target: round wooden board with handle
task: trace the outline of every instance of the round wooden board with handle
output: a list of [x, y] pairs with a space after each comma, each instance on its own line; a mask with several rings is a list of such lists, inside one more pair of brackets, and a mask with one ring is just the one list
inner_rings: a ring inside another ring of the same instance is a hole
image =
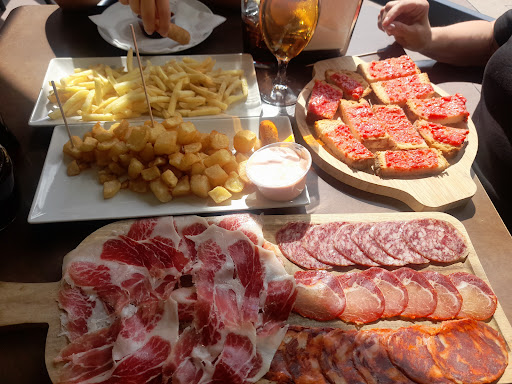
[[[311, 150], [313, 161], [326, 172], [337, 179], [356, 188], [373, 193], [395, 198], [405, 203], [415, 211], [444, 211], [464, 203], [476, 193], [476, 185], [471, 176], [471, 166], [475, 158], [478, 147], [478, 138], [475, 126], [469, 118], [466, 126], [469, 131], [466, 145], [454, 158], [449, 160], [450, 166], [443, 172], [438, 175], [425, 177], [383, 178], [368, 171], [361, 171], [350, 167], [332, 155], [316, 137], [312, 126], [306, 122], [307, 102], [316, 79], [324, 79], [325, 69], [355, 71], [358, 64], [364, 61], [356, 57], [347, 56], [317, 62], [314, 66], [313, 78], [300, 93], [295, 110], [295, 116], [300, 133]], [[435, 92], [442, 97], [448, 94], [434, 85]]]

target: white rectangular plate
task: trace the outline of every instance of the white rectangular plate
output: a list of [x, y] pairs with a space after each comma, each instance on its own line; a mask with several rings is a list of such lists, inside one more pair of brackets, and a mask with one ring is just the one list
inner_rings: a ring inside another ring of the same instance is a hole
[[[65, 126], [54, 127], [52, 138], [28, 219], [28, 223], [40, 223], [130, 218], [169, 215], [192, 214], [287, 207], [303, 206], [309, 204], [309, 195], [306, 188], [296, 199], [286, 202], [277, 202], [266, 199], [256, 190], [246, 195], [237, 194], [223, 204], [217, 205], [210, 198], [206, 199], [193, 196], [177, 198], [168, 203], [160, 203], [151, 192], [141, 194], [126, 190], [122, 190], [111, 199], [103, 200], [103, 188], [98, 182], [96, 168], [85, 170], [79, 176], [67, 177], [66, 168], [71, 159], [63, 154], [62, 149], [68, 138]], [[249, 129], [258, 133], [260, 118], [237, 118], [205, 120], [192, 120], [199, 131], [209, 132], [214, 129], [228, 135], [231, 140], [235, 132], [241, 129]], [[293, 135], [290, 122], [286, 116], [270, 118], [277, 126], [280, 140], [283, 141]], [[83, 124], [70, 127], [72, 134], [82, 136], [93, 124]]]
[[[157, 56], [142, 56], [141, 61], [144, 66], [147, 59], [154, 65], [162, 65], [173, 59], [180, 60], [184, 57], [190, 57], [200, 61], [210, 57], [216, 61], [215, 69], [220, 68], [224, 70], [233, 69], [243, 69], [248, 83], [249, 93], [246, 101], [233, 104], [222, 115], [212, 115], [203, 117], [209, 119], [213, 118], [237, 116], [242, 117], [260, 116], [261, 110], [261, 100], [252, 57], [248, 54], [225, 54], [219, 55]], [[72, 74], [75, 68], [87, 68], [92, 65], [103, 64], [116, 68], [126, 66], [126, 56], [120, 57], [59, 58], [55, 58], [50, 61], [39, 95], [29, 120], [29, 126], [55, 126], [65, 123], [62, 119], [51, 120], [47, 115], [52, 109], [52, 105], [48, 100], [51, 88], [51, 79], [56, 83], [62, 78]], [[83, 124], [79, 117], [67, 117], [68, 124]], [[131, 121], [141, 121], [148, 120], [149, 115], [134, 119], [127, 119]]]

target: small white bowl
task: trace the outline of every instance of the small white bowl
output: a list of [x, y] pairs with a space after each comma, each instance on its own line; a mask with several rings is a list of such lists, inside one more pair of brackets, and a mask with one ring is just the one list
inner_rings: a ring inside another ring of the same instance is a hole
[[246, 172], [249, 179], [259, 190], [266, 198], [277, 201], [289, 201], [294, 199], [304, 190], [306, 182], [306, 175], [311, 167], [312, 161], [311, 155], [305, 147], [299, 144], [292, 142], [279, 142], [264, 146], [252, 154], [247, 163]]

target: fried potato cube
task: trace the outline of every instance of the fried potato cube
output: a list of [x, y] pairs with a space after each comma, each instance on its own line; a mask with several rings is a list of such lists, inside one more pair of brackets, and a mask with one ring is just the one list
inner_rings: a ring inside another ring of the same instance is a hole
[[67, 175], [70, 176], [75, 176], [80, 174], [81, 170], [81, 169], [77, 161], [78, 160], [74, 160], [70, 162], [67, 167]]
[[200, 151], [202, 147], [202, 146], [201, 142], [195, 142], [183, 146], [183, 151], [185, 154], [190, 153], [196, 153]]
[[121, 182], [117, 179], [113, 179], [115, 180], [106, 181], [103, 185], [103, 195], [104, 199], [109, 199], [116, 195], [119, 191], [121, 188]]
[[170, 130], [177, 129], [177, 128], [183, 121], [181, 115], [176, 115], [166, 119], [161, 124], [168, 130]]
[[111, 161], [109, 153], [109, 151], [101, 151], [97, 149], [94, 152], [96, 160], [96, 164], [101, 167], [103, 166], [107, 166]]
[[246, 161], [250, 158], [249, 157], [248, 155], [243, 153], [238, 152], [235, 154], [235, 158], [238, 163], [241, 163], [242, 161]]
[[189, 171], [194, 163], [199, 162], [200, 158], [194, 153], [185, 153], [178, 168], [183, 171]]
[[131, 131], [127, 139], [127, 145], [130, 150], [138, 152], [142, 150], [146, 145], [148, 141], [149, 134], [148, 133], [148, 127], [144, 125], [140, 126], [135, 126]]
[[157, 180], [152, 180], [149, 184], [150, 189], [158, 200], [163, 203], [164, 203], [168, 202], [172, 200], [172, 194], [167, 185], [160, 179], [155, 179]]
[[256, 134], [249, 130], [241, 130], [234, 135], [233, 141], [233, 145], [236, 151], [244, 153], [252, 151], [254, 145], [256, 141]]
[[184, 122], [179, 125], [177, 129], [178, 135], [178, 143], [184, 145], [192, 143], [196, 141], [197, 141], [199, 134], [194, 124], [190, 122]]
[[204, 175], [196, 174], [197, 175], [192, 175], [190, 179], [190, 185], [192, 193], [199, 197], [206, 198], [208, 197], [208, 193], [211, 189], [209, 179], [208, 177]]
[[134, 157], [132, 157], [129, 164], [128, 171], [128, 175], [130, 179], [135, 179], [139, 177], [141, 173], [144, 168], [144, 164]]
[[228, 174], [222, 168], [219, 164], [213, 164], [215, 165], [209, 167], [204, 170], [204, 175], [206, 175], [207, 176], [209, 180], [211, 185], [215, 187], [216, 186], [223, 185], [228, 178]]
[[268, 120], [262, 120], [259, 125], [259, 137], [262, 146], [277, 142], [279, 141], [278, 135], [278, 131], [275, 125], [272, 121]]
[[153, 161], [149, 162], [148, 166], [150, 167], [157, 166], [155, 167], [160, 167], [166, 165], [168, 165], [168, 160], [166, 157], [162, 156], [156, 156]]
[[252, 183], [248, 177], [246, 171], [246, 169], [247, 161], [242, 161], [244, 162], [239, 163], [239, 168], [238, 172], [239, 176], [244, 183], [247, 184], [252, 184]]
[[221, 186], [218, 186], [208, 192], [208, 195], [213, 199], [216, 204], [219, 204], [227, 200], [232, 197], [232, 194], [225, 188]]
[[141, 160], [147, 163], [152, 162], [155, 158], [155, 153], [153, 143], [152, 145], [149, 141], [139, 153], [139, 156]]
[[164, 183], [170, 187], [174, 188], [177, 184], [178, 183], [178, 179], [174, 173], [170, 168], [162, 173], [161, 178]]
[[155, 144], [156, 140], [162, 133], [166, 132], [166, 129], [163, 124], [156, 122], [155, 122], [154, 126], [149, 128], [149, 136], [148, 141], [152, 143], [153, 144]]
[[120, 154], [118, 157], [120, 164], [127, 168], [128, 168], [132, 158], [132, 155], [128, 153], [124, 153], [126, 154]]
[[110, 148], [109, 155], [111, 158], [118, 157], [123, 154], [126, 154], [129, 150], [125, 142], [123, 141], [118, 141]]
[[253, 150], [255, 151], [263, 147], [264, 146], [261, 140], [259, 139], [257, 139], [254, 145]]
[[116, 162], [112, 162], [108, 165], [108, 169], [114, 174], [118, 176], [120, 176], [126, 173], [126, 170]]
[[199, 139], [198, 141], [200, 142], [202, 146], [202, 150], [204, 151], [210, 148], [210, 134], [205, 132], [200, 132], [199, 135]]
[[96, 148], [100, 151], [108, 151], [120, 140], [114, 137], [110, 140], [103, 141], [98, 143]]
[[82, 157], [82, 153], [79, 148], [81, 147], [82, 143], [83, 143], [81, 138], [77, 136], [72, 136], [72, 141], [74, 145], [74, 147], [69, 140], [64, 144], [63, 149], [63, 153], [64, 153], [75, 159], [79, 159]]
[[81, 155], [80, 164], [83, 164], [94, 163], [96, 160], [95, 152], [93, 151], [89, 152], [82, 152]]
[[160, 177], [161, 174], [159, 168], [156, 166], [151, 166], [153, 167], [143, 169], [140, 174], [142, 178], [146, 181], [151, 181], [156, 179]]
[[242, 192], [245, 186], [245, 184], [238, 174], [237, 172], [230, 172], [228, 178], [224, 184], [224, 187], [231, 192], [236, 193]]
[[193, 164], [192, 165], [190, 170], [190, 174], [192, 175], [199, 174], [203, 174], [206, 167], [202, 161], [200, 161]]
[[133, 180], [129, 180], [129, 185], [128, 187], [131, 191], [139, 193], [146, 193], [148, 190], [148, 182], [147, 182], [140, 177]]
[[113, 124], [109, 130], [113, 132], [114, 136], [121, 140], [125, 140], [128, 136], [128, 135], [132, 128], [127, 120], [122, 120], [121, 122]]
[[229, 162], [230, 161], [232, 157], [232, 153], [226, 149], [220, 149], [204, 159], [204, 163], [206, 167], [209, 167], [215, 164], [222, 166]]
[[155, 154], [160, 155], [165, 154], [169, 155], [179, 150], [179, 147], [177, 145], [178, 133], [175, 131], [164, 131], [156, 138], [154, 146]]
[[172, 193], [173, 197], [185, 196], [190, 194], [191, 190], [190, 182], [189, 177], [188, 175], [185, 175], [179, 179], [177, 185], [173, 188]]
[[92, 131], [93, 137], [97, 139], [100, 142], [102, 142], [110, 140], [114, 137], [114, 133], [110, 130], [106, 130], [101, 126], [100, 122], [98, 122], [93, 126]]
[[232, 172], [238, 172], [239, 165], [234, 156], [232, 156], [232, 159], [221, 167], [226, 171], [227, 174], [229, 174]]
[[210, 147], [214, 149], [218, 149], [229, 148], [229, 139], [226, 135], [213, 130], [210, 134]]
[[169, 164], [179, 169], [181, 169], [181, 163], [184, 157], [184, 154], [180, 152], [176, 152], [169, 155]]
[[91, 136], [86, 136], [78, 149], [82, 152], [90, 152], [94, 150], [97, 146], [98, 144], [98, 140]]

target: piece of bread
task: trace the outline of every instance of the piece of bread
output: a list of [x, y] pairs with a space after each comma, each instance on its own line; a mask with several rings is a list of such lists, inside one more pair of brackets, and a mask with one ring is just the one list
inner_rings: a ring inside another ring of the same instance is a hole
[[427, 99], [411, 99], [406, 102], [407, 110], [409, 115], [412, 120], [421, 119], [441, 124], [452, 124], [460, 122], [467, 121], [469, 114], [466, 108], [466, 98], [460, 94], [457, 93], [454, 95], [439, 97], [435, 97]]
[[421, 73], [405, 77], [402, 77], [390, 80], [371, 83], [371, 87], [379, 101], [384, 104], [394, 104], [402, 106], [406, 104], [407, 100], [416, 98], [421, 99], [432, 97], [435, 93], [434, 89], [426, 73]]
[[377, 81], [384, 81], [396, 78], [408, 76], [421, 73], [421, 71], [410, 57], [406, 55], [401, 55], [403, 56], [385, 59], [383, 60], [367, 62], [359, 64], [357, 70], [370, 83]]
[[375, 171], [379, 176], [386, 177], [411, 177], [425, 176], [442, 173], [449, 165], [449, 164], [440, 151], [434, 148], [429, 148], [425, 149], [417, 149], [405, 151], [380, 151], [376, 153], [375, 162]]
[[362, 143], [366, 147], [371, 150], [381, 150], [390, 148], [390, 137], [382, 125], [375, 116], [370, 105], [365, 99], [361, 99], [359, 102], [346, 100], [342, 99], [340, 102], [341, 115], [343, 120], [349, 127], [354, 137]]
[[348, 165], [357, 169], [365, 169], [370, 167], [374, 161], [374, 154], [370, 151], [359, 141], [353, 136], [348, 126], [339, 120], [317, 120], [314, 125], [316, 134], [327, 147], [334, 156]]
[[339, 105], [339, 101], [343, 96], [343, 91], [334, 85], [333, 85], [321, 80], [316, 80], [311, 93], [310, 97], [308, 101], [306, 121], [311, 124], [320, 119], [332, 119], [336, 113]]
[[369, 84], [361, 75], [353, 71], [341, 70], [335, 71], [329, 69], [325, 71], [325, 77], [326, 81], [339, 87], [343, 92], [345, 98], [351, 100], [358, 100], [363, 97], [366, 97], [371, 91]]
[[470, 130], [450, 127], [424, 120], [416, 120], [414, 125], [430, 147], [440, 150], [446, 158], [453, 158], [463, 148]]
[[373, 105], [372, 108], [375, 115], [382, 123], [386, 131], [390, 137], [391, 149], [400, 150], [407, 150], [421, 148], [428, 148], [427, 144], [417, 130], [409, 120], [401, 107], [394, 105]]

